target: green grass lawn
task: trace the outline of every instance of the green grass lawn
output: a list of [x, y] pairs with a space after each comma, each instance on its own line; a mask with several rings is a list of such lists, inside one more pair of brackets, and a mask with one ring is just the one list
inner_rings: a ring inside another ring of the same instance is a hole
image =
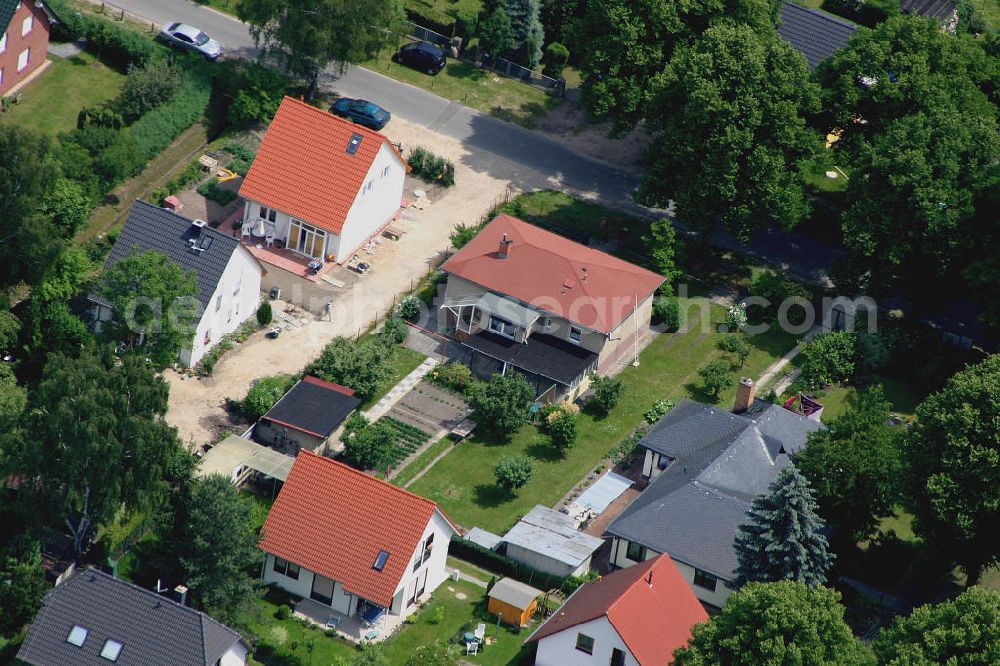
[[[910, 386], [900, 380], [893, 378], [883, 378], [881, 383], [894, 412], [904, 417], [913, 417], [917, 406], [921, 398]], [[847, 409], [850, 397], [856, 393], [856, 388], [848, 385], [838, 385], [823, 391], [817, 397], [818, 401], [824, 405], [822, 420], [827, 423], [844, 413]]]
[[[417, 612], [414, 623], [405, 625], [382, 645], [382, 650], [390, 664], [403, 664], [416, 648], [438, 641], [453, 641], [482, 621], [487, 625], [487, 636], [497, 636], [497, 641], [492, 645], [486, 646], [478, 655], [466, 657], [462, 646], [463, 658], [472, 663], [499, 666], [511, 664], [522, 649], [523, 640], [529, 635], [527, 630], [516, 633], [506, 626], [501, 626], [498, 633], [494, 618], [485, 612], [485, 590], [471, 583], [449, 581], [442, 584], [434, 593], [430, 605]], [[283, 594], [271, 592], [267, 598], [260, 600], [254, 613], [246, 618], [247, 625], [263, 644], [282, 647], [304, 664], [337, 664], [339, 659], [349, 661], [358, 653], [357, 648], [342, 640], [328, 636], [321, 630], [292, 618], [280, 620], [276, 615]], [[285, 666], [288, 662], [259, 653], [254, 656], [254, 663], [266, 666]], [[438, 606], [444, 608], [444, 617], [439, 623], [433, 620]]]
[[78, 112], [84, 107], [98, 105], [117, 96], [124, 78], [122, 74], [102, 64], [91, 54], [85, 52], [67, 59], [51, 56], [52, 63], [39, 77], [22, 89], [22, 102], [0, 116], [0, 123], [14, 123], [39, 130], [52, 136], [76, 128]]
[[437, 456], [453, 443], [448, 437], [444, 437], [433, 444], [401, 470], [392, 480], [394, 484], [401, 487], [405, 487], [408, 482]]
[[[375, 404], [400, 381], [419, 366], [427, 358], [423, 354], [402, 346], [396, 346], [392, 362], [392, 374], [380, 384], [374, 395], [370, 399], [359, 406], [359, 410], [365, 410]], [[362, 337], [361, 344], [369, 344], [375, 341], [375, 336]]]
[[[687, 332], [661, 335], [641, 354], [639, 367], [627, 367], [621, 374], [626, 386], [622, 401], [604, 418], [585, 413], [580, 417], [578, 442], [564, 458], [555, 451], [546, 436], [528, 424], [506, 442], [492, 441], [481, 434], [461, 443], [409, 489], [416, 493], [437, 501], [454, 521], [467, 528], [474, 526], [501, 533], [536, 504], [553, 506], [619, 442], [641, 422], [643, 413], [657, 400], [685, 396], [731, 408], [737, 381], [715, 398], [706, 394], [697, 375], [698, 369], [720, 354], [717, 345], [722, 336], [713, 325], [704, 331], [697, 323]], [[748, 337], [754, 349], [745, 366], [734, 374], [756, 376], [795, 344], [797, 338], [780, 331]], [[535, 476], [512, 496], [495, 484], [492, 468], [501, 455], [524, 453], [535, 461]], [[712, 305], [709, 316], [712, 322], [721, 322], [726, 314], [722, 306]], [[690, 311], [707, 301], [697, 298], [686, 301]]]

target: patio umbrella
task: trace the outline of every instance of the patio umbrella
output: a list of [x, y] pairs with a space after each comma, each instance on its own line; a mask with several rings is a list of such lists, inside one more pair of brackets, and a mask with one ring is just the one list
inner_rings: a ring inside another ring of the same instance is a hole
[[266, 232], [265, 227], [265, 220], [259, 219], [257, 223], [253, 229], [253, 235], [256, 236], [261, 237], [265, 236]]

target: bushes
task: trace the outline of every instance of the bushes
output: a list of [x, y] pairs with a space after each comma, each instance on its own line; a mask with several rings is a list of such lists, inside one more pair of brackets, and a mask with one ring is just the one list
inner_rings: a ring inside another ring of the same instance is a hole
[[673, 332], [679, 330], [681, 326], [683, 313], [679, 300], [675, 297], [667, 296], [658, 296], [654, 301], [652, 309], [652, 315], [654, 320], [660, 323], [663, 323], [667, 331]]
[[396, 307], [394, 314], [402, 319], [406, 321], [413, 322], [417, 320], [420, 316], [422, 302], [415, 296], [411, 294], [404, 297]]
[[624, 391], [624, 385], [622, 380], [617, 377], [605, 377], [597, 375], [591, 375], [591, 387], [593, 391], [593, 395], [588, 403], [588, 407], [600, 414], [606, 414], [617, 405]]
[[[765, 299], [769, 302], [767, 305], [755, 306], [750, 313], [752, 319], [756, 322], [773, 322], [777, 320], [782, 303], [794, 299], [802, 305], [802, 301], [809, 302], [811, 298], [810, 292], [802, 285], [774, 271], [767, 270], [762, 272], [754, 278], [750, 286], [750, 292], [752, 296]], [[801, 307], [793, 307], [787, 310], [787, 316], [790, 323], [794, 325], [802, 324], [805, 314]]]
[[655, 402], [644, 414], [644, 421], [650, 425], [654, 424], [669, 412], [675, 405], [674, 401], [667, 399], [663, 399]]
[[407, 161], [411, 168], [413, 175], [431, 183], [444, 185], [449, 188], [455, 184], [455, 175], [454, 166], [451, 161], [439, 157], [420, 147], [416, 147], [411, 152]]
[[505, 455], [498, 460], [493, 469], [497, 485], [512, 493], [524, 485], [533, 477], [535, 470], [533, 462], [528, 456], [521, 454], [509, 456]]
[[472, 371], [466, 365], [459, 363], [445, 363], [447, 364], [437, 366], [432, 372], [430, 376], [431, 381], [448, 389], [464, 394], [473, 379]]
[[488, 382], [475, 382], [470, 385], [466, 393], [469, 406], [475, 411], [474, 419], [484, 427], [502, 435], [512, 435], [526, 422], [531, 404], [535, 396], [535, 390], [520, 372], [511, 372], [506, 375], [494, 374]]
[[272, 321], [273, 317], [272, 307], [269, 301], [264, 301], [259, 306], [256, 313], [256, 319], [261, 327], [269, 325]]
[[119, 114], [126, 124], [130, 124], [153, 109], [170, 100], [176, 95], [183, 79], [183, 72], [168, 59], [153, 60], [143, 66], [131, 65], [120, 94], [111, 104], [112, 109]]
[[240, 127], [257, 123], [268, 123], [272, 120], [283, 97], [288, 90], [291, 82], [286, 76], [279, 71], [256, 63], [234, 62], [221, 63], [224, 72], [220, 77], [220, 83], [226, 93], [233, 97], [225, 115], [232, 126]]
[[552, 78], [558, 79], [562, 77], [563, 70], [569, 59], [570, 54], [568, 48], [559, 42], [552, 42], [546, 46], [544, 58], [545, 66], [543, 70], [543, 74]]
[[103, 61], [124, 71], [131, 65], [143, 66], [161, 54], [160, 48], [150, 38], [116, 23], [99, 18], [82, 16], [83, 36], [87, 41], [89, 49], [96, 52]]
[[255, 158], [256, 153], [247, 147], [235, 142], [231, 142], [224, 145], [222, 150], [232, 155], [234, 159], [228, 164], [228, 169], [242, 176], [247, 174]]
[[458, 223], [449, 236], [452, 246], [456, 249], [460, 249], [466, 245], [484, 228], [485, 224], [467, 225], [463, 223]]
[[214, 201], [222, 205], [226, 205], [233, 201], [237, 196], [236, 192], [229, 190], [220, 187], [217, 181], [211, 180], [198, 187], [198, 193], [210, 200]]
[[135, 122], [128, 130], [138, 147], [139, 154], [144, 161], [148, 161], [164, 150], [174, 139], [200, 119], [206, 113], [211, 93], [211, 82], [204, 69], [199, 67], [188, 72], [172, 99], [154, 109]]
[[545, 416], [545, 427], [549, 434], [553, 446], [563, 453], [575, 444], [577, 437], [577, 424], [579, 409], [574, 403], [567, 401], [560, 404]]
[[162, 187], [155, 190], [151, 193], [149, 202], [159, 205], [165, 198], [182, 190], [198, 180], [202, 175], [202, 168], [199, 162], [196, 160], [188, 164], [181, 172]]
[[818, 334], [812, 341], [803, 344], [801, 354], [805, 360], [802, 365], [802, 380], [810, 388], [818, 388], [850, 379], [855, 369], [855, 337], [853, 333], [843, 331]]
[[269, 411], [291, 387], [295, 379], [290, 375], [275, 375], [262, 378], [253, 386], [240, 404], [241, 409], [248, 420], [252, 422], [256, 421]]

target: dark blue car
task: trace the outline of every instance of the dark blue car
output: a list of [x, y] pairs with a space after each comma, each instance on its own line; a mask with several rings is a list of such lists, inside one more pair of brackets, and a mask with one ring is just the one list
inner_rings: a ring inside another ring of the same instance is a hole
[[340, 116], [359, 124], [377, 131], [381, 129], [390, 121], [391, 113], [376, 104], [365, 100], [346, 98], [340, 98], [329, 109], [330, 113]]

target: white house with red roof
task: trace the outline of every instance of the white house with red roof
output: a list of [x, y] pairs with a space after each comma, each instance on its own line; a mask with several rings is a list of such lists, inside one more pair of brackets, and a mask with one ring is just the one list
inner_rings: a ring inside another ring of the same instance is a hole
[[515, 369], [528, 377], [540, 395], [554, 388], [555, 396], [580, 393], [590, 373], [607, 374], [632, 361], [648, 335], [654, 295], [665, 277], [516, 218], [501, 213], [441, 267], [449, 275], [441, 307], [445, 328], [473, 351], [470, 366], [479, 377]]
[[459, 530], [435, 503], [331, 459], [304, 450], [300, 452], [263, 526], [260, 547], [266, 554], [262, 579], [302, 599], [296, 606], [297, 612], [332, 625], [352, 639], [382, 640], [447, 578], [446, 559], [451, 538]]
[[268, 129], [255, 159], [238, 192], [246, 200], [243, 223], [252, 235], [266, 239], [267, 244], [276, 242], [297, 253], [313, 259], [343, 263], [370, 239], [380, 234], [399, 214], [407, 163], [385, 136], [290, 97], [285, 97]]
[[537, 643], [535, 666], [609, 666], [664, 666], [673, 663], [672, 651], [687, 644], [691, 637], [693, 625], [707, 621], [708, 615], [668, 555], [664, 555], [627, 569], [615, 571], [594, 582], [583, 585], [527, 639], [526, 643]]

